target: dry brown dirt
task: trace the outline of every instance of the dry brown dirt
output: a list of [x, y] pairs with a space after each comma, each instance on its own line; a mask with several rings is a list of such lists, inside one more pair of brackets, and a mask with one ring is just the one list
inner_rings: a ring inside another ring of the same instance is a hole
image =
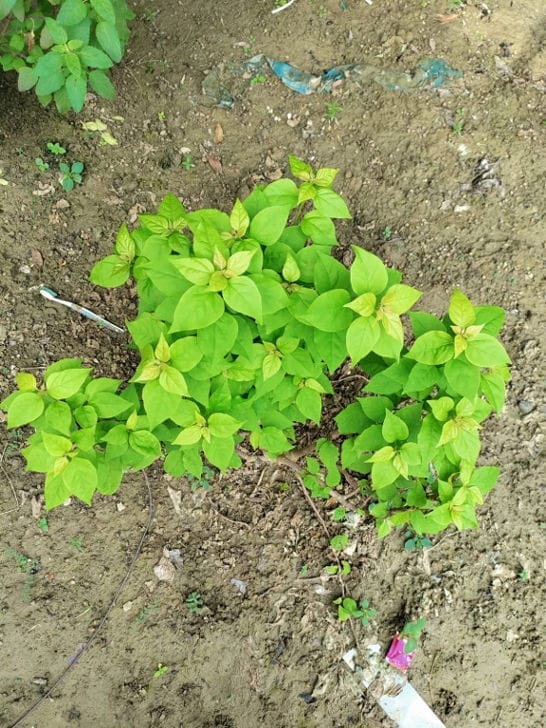
[[[204, 205], [228, 209], [236, 196], [286, 170], [288, 153], [341, 171], [336, 186], [355, 216], [338, 227], [340, 239], [366, 246], [402, 271], [406, 282], [426, 292], [420, 305], [441, 314], [453, 288], [460, 287], [476, 304], [503, 305], [508, 315], [502, 337], [515, 364], [505, 411], [483, 429], [483, 461], [503, 468], [500, 482], [481, 509], [479, 531], [441, 535], [428, 552], [405, 552], [401, 532], [378, 542], [368, 521], [357, 526], [347, 590], [379, 610], [372, 628], [356, 627], [360, 646], [376, 637], [384, 645], [405, 620], [424, 615], [428, 625], [409, 678], [449, 728], [541, 728], [546, 723], [540, 642], [544, 632], [544, 367], [544, 194], [546, 175], [546, 9], [542, 0], [470, 2], [457, 11], [448, 0], [345, 0], [298, 0], [280, 15], [270, 15], [274, 0], [139, 2], [126, 58], [113, 72], [118, 95], [112, 102], [91, 98], [80, 115], [61, 118], [52, 110], [41, 110], [30, 94], [18, 95], [12, 77], [0, 76], [0, 175], [9, 185], [0, 187], [0, 395], [10, 392], [17, 369], [39, 371], [62, 356], [79, 356], [105, 374], [127, 376], [135, 362], [124, 340], [40, 299], [35, 288], [41, 282], [119, 322], [134, 315], [136, 301], [130, 288], [104, 291], [86, 280], [92, 264], [111, 249], [117, 228], [140, 210], [152, 210], [167, 191], [177, 193], [191, 210]], [[322, 578], [331, 555], [315, 517], [295, 484], [284, 490], [272, 467], [255, 466], [196, 490], [184, 479], [173, 481], [156, 469], [149, 476], [156, 512], [143, 552], [100, 638], [47, 700], [21, 725], [42, 728], [80, 727], [289, 728], [374, 728], [391, 725], [371, 698], [361, 697], [340, 658], [353, 636], [337, 622], [332, 600], [340, 593], [337, 580]], [[128, 477], [115, 497], [97, 498], [93, 509], [75, 503], [48, 513], [49, 532], [38, 528], [41, 477], [26, 473], [17, 450], [23, 435], [2, 429], [0, 591], [0, 725], [9, 726], [53, 683], [100, 620], [130, 562], [148, 515], [148, 497], [143, 475]], [[335, 97], [296, 95], [274, 78], [243, 90], [232, 111], [211, 106], [200, 92], [205, 72], [222, 62], [238, 62], [259, 51], [317, 72], [341, 63], [365, 62], [396, 71], [413, 70], [421, 59], [437, 55], [465, 74], [442, 88], [403, 93], [343, 83]], [[49, 141], [60, 141], [85, 167], [84, 184], [64, 194], [51, 170], [41, 175], [34, 163]], [[172, 583], [158, 582], [153, 571], [165, 548], [180, 549], [182, 562]], [[103, 120], [119, 144], [105, 147], [83, 133], [81, 121]], [[189, 612], [185, 599], [195, 590], [206, 605], [199, 616]], [[476, 176], [482, 159], [494, 167], [488, 182]], [[182, 493], [180, 514], [176, 514], [166, 486]], [[326, 103], [334, 100], [340, 108], [333, 123], [327, 119]], [[19, 569], [22, 555], [39, 571]], [[460, 134], [451, 128], [462, 113], [464, 124]], [[160, 663], [169, 667], [164, 675], [153, 677]], [[188, 148], [195, 167], [184, 168]], [[244, 596], [232, 578], [247, 583]]]

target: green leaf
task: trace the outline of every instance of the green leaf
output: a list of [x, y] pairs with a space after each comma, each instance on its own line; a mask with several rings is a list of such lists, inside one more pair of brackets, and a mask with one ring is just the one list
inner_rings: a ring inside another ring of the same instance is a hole
[[224, 313], [217, 321], [204, 329], [200, 329], [197, 333], [197, 340], [199, 348], [205, 356], [212, 360], [220, 359], [231, 351], [237, 339], [239, 330], [237, 319], [230, 314]]
[[391, 443], [401, 440], [406, 440], [409, 434], [409, 430], [405, 422], [394, 414], [389, 409], [385, 409], [385, 418], [382, 427], [382, 435], [386, 442]]
[[116, 20], [116, 16], [113, 4], [112, 4], [111, 0], [90, 0], [91, 5], [101, 19], [115, 26]]
[[221, 470], [223, 472], [228, 468], [232, 459], [234, 452], [234, 442], [232, 437], [223, 438], [212, 436], [210, 443], [206, 441], [203, 442], [203, 449], [206, 456], [210, 463]]
[[64, 0], [61, 4], [56, 20], [61, 25], [67, 27], [73, 26], [79, 23], [87, 17], [87, 7], [83, 1], [84, 0]]
[[292, 208], [296, 206], [298, 201], [298, 188], [292, 180], [284, 178], [275, 181], [269, 184], [264, 188], [263, 192], [269, 204], [273, 206], [289, 206]]
[[437, 384], [440, 376], [438, 369], [434, 366], [423, 364], [416, 362], [410, 372], [403, 386], [403, 392], [410, 395], [428, 390], [429, 391]]
[[389, 311], [396, 314], [401, 314], [407, 312], [416, 302], [421, 297], [422, 292], [403, 284], [395, 284], [389, 288], [381, 300], [381, 307], [388, 308]]
[[167, 366], [161, 369], [159, 376], [159, 383], [162, 388], [168, 392], [182, 396], [189, 396], [188, 388], [185, 380], [181, 372], [177, 369], [171, 366]]
[[371, 253], [356, 246], [351, 246], [355, 254], [355, 259], [352, 264], [350, 271], [351, 285], [356, 294], [361, 294], [369, 292], [379, 295], [386, 288], [388, 281], [388, 276], [386, 267], [380, 259]]
[[503, 327], [505, 318], [505, 313], [502, 308], [495, 306], [480, 306], [475, 308], [475, 324], [484, 326], [481, 333], [490, 334], [488, 335], [497, 336]]
[[44, 431], [42, 434], [42, 439], [44, 447], [49, 454], [57, 458], [62, 457], [72, 449], [72, 443], [69, 438]]
[[417, 338], [407, 355], [408, 358], [413, 359], [421, 363], [431, 365], [437, 365], [445, 363], [454, 357], [454, 346], [452, 336], [446, 332], [435, 330], [433, 331], [428, 331]]
[[191, 286], [182, 296], [174, 312], [174, 316], [172, 325], [170, 329], [170, 333], [181, 331], [204, 329], [218, 320], [224, 312], [225, 308], [223, 299], [219, 294], [209, 291], [204, 288], [197, 286]]
[[22, 92], [26, 91], [32, 88], [38, 82], [38, 77], [34, 69], [29, 67], [24, 66], [18, 70], [18, 90]]
[[233, 417], [229, 415], [221, 413], [213, 413], [208, 418], [208, 427], [212, 436], [219, 438], [227, 438], [236, 433], [243, 423], [237, 420]]
[[360, 317], [352, 322], [347, 330], [346, 339], [346, 343], [347, 351], [354, 365], [366, 356], [372, 351], [380, 336], [380, 328], [375, 318], [367, 317], [369, 318]]
[[506, 389], [503, 377], [499, 374], [491, 372], [483, 374], [480, 379], [481, 385], [481, 390], [488, 401], [497, 413], [501, 412], [503, 408], [506, 394]]
[[96, 490], [98, 482], [97, 471], [92, 462], [83, 458], [77, 457], [72, 459], [62, 473], [62, 477], [65, 485], [70, 490], [70, 494], [75, 496], [87, 504], [91, 505], [94, 492]]
[[350, 301], [350, 295], [346, 290], [340, 289], [336, 289], [322, 294], [315, 299], [308, 308], [305, 314], [298, 316], [298, 319], [322, 331], [331, 332], [341, 331], [347, 329], [353, 318], [353, 314], [344, 307]]
[[50, 403], [45, 410], [45, 420], [49, 426], [55, 431], [66, 436], [70, 436], [70, 432], [72, 424], [72, 411], [70, 407], [66, 402], [59, 401], [55, 401]]
[[172, 193], [168, 193], [162, 200], [158, 209], [158, 213], [167, 220], [172, 223], [178, 223], [181, 227], [183, 221], [186, 217], [186, 211], [182, 203], [178, 197]]
[[465, 328], [475, 323], [475, 312], [474, 308], [469, 300], [459, 289], [455, 289], [452, 295], [448, 311], [449, 317], [453, 324], [460, 327]]
[[391, 484], [399, 477], [399, 473], [395, 468], [391, 459], [383, 462], [374, 462], [371, 471], [373, 488], [377, 490], [385, 487]]
[[99, 95], [107, 99], [113, 99], [116, 93], [115, 89], [110, 80], [103, 70], [94, 70], [89, 73], [88, 79], [91, 88]]
[[475, 399], [478, 394], [481, 379], [480, 374], [480, 368], [469, 363], [464, 356], [460, 356], [456, 359], [452, 359], [445, 364], [444, 370], [448, 384], [453, 391], [472, 400]]
[[98, 478], [97, 489], [101, 494], [110, 495], [117, 491], [121, 482], [123, 473], [121, 459], [112, 459], [108, 461], [99, 460], [96, 465]]
[[117, 255], [112, 255], [106, 257], [95, 264], [92, 270], [89, 278], [91, 282], [106, 288], [112, 288], [122, 285], [128, 280], [130, 273], [130, 264]]
[[44, 400], [39, 394], [32, 392], [23, 392], [18, 394], [10, 403], [8, 409], [8, 428], [15, 428], [31, 422], [38, 418], [42, 413], [44, 409]]
[[175, 341], [170, 347], [170, 360], [172, 365], [181, 372], [189, 372], [202, 360], [203, 354], [198, 344], [196, 337], [184, 337]]
[[70, 489], [65, 484], [62, 475], [55, 476], [50, 473], [46, 476], [44, 492], [46, 509], [48, 511], [64, 503], [71, 495]]
[[250, 226], [250, 237], [255, 240], [266, 246], [271, 245], [278, 241], [286, 225], [290, 211], [290, 207], [286, 206], [278, 206], [276, 205], [259, 211], [251, 221]]
[[38, 81], [35, 90], [38, 97], [45, 97], [59, 90], [65, 83], [65, 75], [60, 71], [55, 71], [48, 75], [41, 75]]
[[113, 64], [113, 62], [108, 55], [101, 50], [92, 46], [86, 44], [78, 53], [81, 61], [86, 67], [105, 70], [110, 68]]
[[69, 75], [66, 81], [66, 89], [71, 106], [76, 113], [80, 112], [82, 110], [85, 100], [87, 85], [85, 77]]
[[320, 168], [317, 172], [313, 181], [316, 186], [323, 187], [331, 187], [336, 177], [340, 170], [333, 168]]
[[[111, 57], [114, 62], [119, 62], [123, 56], [122, 48], [119, 36], [115, 25], [102, 21], [96, 25], [95, 33], [98, 41], [103, 50]], [[81, 2], [81, 0], [71, 0], [75, 2]]]
[[485, 367], [489, 368], [511, 363], [510, 359], [501, 343], [495, 338], [488, 334], [480, 333], [469, 339], [465, 353], [466, 357], [470, 363], [478, 367]]
[[239, 238], [244, 236], [250, 224], [250, 218], [245, 208], [239, 199], [237, 199], [232, 210], [230, 217], [230, 224], [235, 236]]
[[292, 155], [289, 155], [289, 163], [291, 172], [293, 176], [304, 181], [310, 181], [314, 179], [314, 172], [311, 166], [296, 157]]
[[98, 392], [89, 397], [89, 403], [96, 411], [100, 418], [113, 418], [121, 416], [125, 414], [133, 407], [132, 403], [118, 395], [108, 392]]
[[46, 385], [48, 394], [55, 399], [68, 399], [79, 391], [88, 378], [91, 370], [89, 369], [77, 369], [68, 369], [46, 375]]
[[195, 444], [201, 441], [202, 437], [202, 428], [197, 425], [192, 425], [182, 429], [173, 442], [174, 445], [186, 446]]
[[430, 331], [446, 331], [446, 329], [442, 322], [436, 317], [430, 314], [423, 312], [410, 312], [409, 315], [410, 320], [415, 337], [420, 337], [421, 335]]
[[440, 422], [444, 422], [447, 420], [455, 405], [454, 400], [446, 396], [444, 396], [437, 399], [431, 399], [427, 400], [427, 403], [430, 407], [435, 419]]
[[148, 458], [152, 458], [154, 460], [161, 455], [161, 446], [159, 440], [150, 432], [146, 430], [137, 430], [129, 434], [129, 444], [132, 449]]
[[256, 284], [252, 279], [247, 276], [240, 277], [229, 279], [228, 286], [223, 292], [223, 298], [227, 305], [235, 311], [241, 313], [245, 314], [253, 318], [260, 324], [262, 320], [262, 300], [260, 292]]
[[337, 241], [334, 223], [332, 222], [331, 218], [321, 214], [318, 210], [313, 210], [304, 216], [301, 223], [301, 229], [304, 234], [312, 240], [315, 244], [330, 247], [337, 245]]
[[331, 189], [325, 188], [319, 188], [313, 200], [316, 210], [327, 217], [342, 219], [351, 219], [351, 215], [343, 198]]
[[486, 495], [496, 484], [500, 473], [500, 469], [493, 466], [485, 466], [476, 469], [472, 475], [470, 480], [469, 485], [478, 487], [482, 495]]
[[296, 404], [301, 413], [307, 418], [318, 424], [320, 422], [322, 407], [322, 400], [320, 394], [315, 390], [307, 387], [303, 387], [298, 392], [296, 396]]
[[215, 269], [213, 262], [205, 258], [177, 258], [171, 258], [171, 263], [188, 281], [195, 285], [203, 286], [207, 286]]

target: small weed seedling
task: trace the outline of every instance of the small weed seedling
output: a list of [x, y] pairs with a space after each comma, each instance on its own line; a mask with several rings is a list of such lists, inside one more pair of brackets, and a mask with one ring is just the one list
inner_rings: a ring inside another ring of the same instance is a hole
[[377, 611], [369, 606], [368, 600], [364, 599], [360, 601], [360, 607], [354, 599], [348, 597], [344, 598], [340, 597], [334, 601], [334, 604], [338, 606], [338, 621], [343, 622], [352, 619], [360, 619], [363, 626], [367, 626], [369, 624], [370, 620], [375, 618], [377, 614]]
[[336, 123], [338, 114], [342, 111], [342, 108], [337, 102], [333, 101], [331, 102], [326, 102], [325, 106], [326, 108], [326, 116], [327, 120], [331, 123]]
[[46, 146], [48, 151], [56, 157], [62, 156], [66, 154], [66, 149], [56, 142], [48, 142]]
[[136, 618], [130, 629], [134, 631], [148, 619], [150, 615], [157, 609], [159, 601], [159, 596], [160, 595], [156, 594], [152, 602], [141, 609]]
[[519, 572], [518, 576], [521, 581], [525, 581], [529, 580], [530, 576], [529, 570], [523, 569]]
[[186, 475], [187, 479], [191, 486], [191, 491], [196, 491], [201, 488], [206, 491], [210, 489], [212, 484], [213, 479], [215, 474], [213, 470], [209, 467], [204, 465], [202, 474], [200, 478], [196, 478], [196, 477], [190, 474]]
[[187, 171], [188, 171], [195, 167], [195, 164], [193, 163], [192, 156], [191, 154], [186, 154], [181, 164], [183, 168]]
[[409, 654], [415, 651], [418, 646], [418, 640], [425, 627], [426, 622], [425, 618], [419, 618], [418, 620], [406, 624], [400, 634], [401, 639], [407, 639], [404, 649], [404, 654]]
[[82, 184], [82, 174], [84, 170], [84, 163], [77, 161], [69, 165], [66, 163], [62, 162], [58, 165], [61, 173], [60, 182], [64, 190], [69, 191], [73, 189], [76, 184]]
[[250, 86], [253, 87], [257, 85], [264, 84], [268, 81], [266, 76], [262, 74], [259, 74], [255, 76], [250, 80]]
[[387, 242], [392, 239], [393, 232], [391, 227], [390, 226], [386, 226], [383, 230], [381, 234], [384, 241]]
[[203, 601], [199, 592], [194, 591], [189, 594], [186, 600], [186, 605], [188, 609], [192, 614], [199, 615], [203, 607]]
[[44, 517], [43, 517], [38, 520], [37, 525], [40, 530], [44, 533], [48, 533], [49, 529], [49, 525], [46, 518]]
[[36, 159], [35, 157], [35, 163], [37, 167], [42, 173], [47, 171], [49, 168], [49, 163], [45, 162], [41, 157], [37, 157]]
[[464, 7], [466, 3], [466, 0], [449, 0], [449, 9], [451, 10], [455, 10], [460, 9]]
[[250, 35], [247, 42], [244, 47], [244, 54], [247, 56], [252, 56], [254, 51], [254, 45], [255, 39], [253, 35]]
[[16, 152], [18, 156], [22, 156], [24, 153], [24, 148], [19, 146], [15, 148], [15, 152]]
[[406, 529], [404, 536], [406, 540], [405, 539], [404, 545], [404, 549], [411, 552], [412, 551], [425, 549], [431, 547], [432, 543], [430, 539], [426, 537], [421, 536], [417, 534], [410, 529]]
[[455, 120], [453, 123], [452, 128], [455, 133], [461, 135], [465, 125], [465, 112], [463, 108], [456, 110]]
[[338, 574], [342, 576], [346, 576], [350, 574], [351, 570], [350, 564], [345, 560], [341, 560], [341, 570], [337, 564], [333, 564], [327, 565], [324, 569], [327, 574], [331, 576]]
[[81, 552], [83, 552], [85, 549], [80, 538], [78, 537], [69, 537], [68, 540], [69, 545], [73, 547], [76, 551]]
[[157, 115], [159, 121], [165, 121], [166, 115], [164, 111], [159, 111]]
[[154, 673], [153, 675], [153, 679], [156, 679], [161, 677], [167, 673], [169, 669], [169, 667], [160, 663], [158, 663], [157, 668]]

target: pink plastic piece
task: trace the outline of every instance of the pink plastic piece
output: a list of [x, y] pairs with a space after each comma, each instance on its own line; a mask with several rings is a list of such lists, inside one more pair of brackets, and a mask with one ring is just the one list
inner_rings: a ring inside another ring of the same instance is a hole
[[415, 651], [406, 654], [404, 651], [405, 646], [408, 640], [405, 637], [401, 638], [397, 632], [393, 639], [390, 647], [386, 655], [386, 660], [392, 666], [405, 673], [409, 667], [415, 655]]

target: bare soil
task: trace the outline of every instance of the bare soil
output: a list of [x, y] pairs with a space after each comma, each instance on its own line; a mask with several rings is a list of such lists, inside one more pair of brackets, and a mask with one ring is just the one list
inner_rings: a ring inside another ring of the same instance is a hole
[[[112, 102], [91, 98], [80, 116], [63, 118], [17, 91], [12, 77], [0, 76], [0, 175], [9, 185], [0, 187], [0, 395], [10, 392], [16, 370], [40, 371], [62, 356], [80, 356], [103, 374], [126, 377], [136, 364], [125, 340], [41, 299], [35, 289], [40, 282], [120, 323], [136, 314], [134, 290], [98, 290], [86, 280], [92, 264], [111, 250], [117, 227], [144, 209], [152, 211], [166, 192], [176, 192], [190, 209], [208, 205], [228, 209], [237, 195], [286, 171], [288, 153], [341, 170], [337, 184], [355, 217], [338, 225], [340, 240], [365, 246], [402, 271], [406, 282], [425, 291], [420, 305], [441, 314], [452, 289], [459, 286], [477, 304], [499, 304], [508, 311], [503, 340], [514, 360], [513, 377], [505, 412], [485, 426], [483, 462], [502, 466], [501, 481], [481, 509], [479, 531], [443, 534], [427, 552], [406, 552], [401, 532], [378, 542], [368, 520], [354, 529], [348, 592], [379, 610], [372, 628], [356, 627], [359, 647], [377, 638], [384, 646], [406, 620], [426, 616], [427, 628], [409, 678], [448, 727], [542, 728], [546, 723], [540, 641], [544, 633], [544, 369], [544, 188], [546, 177], [546, 9], [542, 0], [472, 2], [450, 11], [448, 1], [348, 0], [300, 0], [273, 17], [273, 0], [197, 2], [167, 0], [137, 3], [127, 56], [113, 73], [119, 96]], [[69, 726], [222, 728], [374, 728], [391, 725], [371, 697], [360, 694], [340, 657], [354, 643], [350, 630], [337, 622], [332, 600], [339, 594], [339, 582], [323, 574], [331, 556], [320, 526], [290, 474], [258, 462], [194, 491], [190, 482], [149, 472], [155, 515], [141, 556], [99, 639], [44, 703], [20, 725], [50, 728]], [[148, 494], [143, 474], [128, 477], [115, 497], [97, 498], [92, 510], [75, 502], [48, 514], [49, 532], [40, 530], [42, 478], [26, 472], [17, 450], [24, 436], [2, 428], [1, 466], [0, 725], [9, 727], [54, 682], [99, 622], [130, 563], [148, 516]], [[413, 70], [422, 58], [441, 57], [465, 73], [460, 81], [407, 93], [343, 83], [333, 97], [296, 95], [274, 78], [243, 89], [231, 111], [211, 106], [200, 92], [205, 72], [223, 62], [238, 62], [259, 51], [316, 72], [341, 63], [362, 62], [401, 72]], [[62, 191], [52, 168], [41, 174], [34, 163], [49, 141], [60, 141], [85, 167], [84, 183], [68, 194]], [[160, 583], [153, 572], [165, 548], [181, 550], [173, 581]], [[119, 145], [102, 146], [83, 132], [81, 121], [104, 121]], [[190, 592], [199, 592], [205, 606], [197, 616], [185, 604]], [[327, 120], [326, 102], [340, 106], [334, 121]], [[167, 487], [182, 494], [177, 514]], [[154, 678], [160, 663], [169, 671]], [[182, 166], [189, 153], [195, 167]]]

